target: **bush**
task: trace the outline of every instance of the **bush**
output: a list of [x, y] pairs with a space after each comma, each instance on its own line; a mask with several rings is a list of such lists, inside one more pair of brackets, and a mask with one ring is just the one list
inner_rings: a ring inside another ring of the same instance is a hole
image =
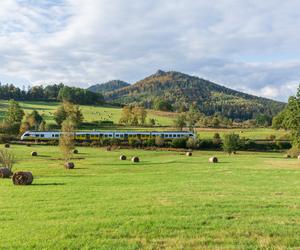
[[1, 149], [0, 152], [0, 163], [3, 168], [8, 168], [11, 172], [12, 170], [12, 168], [15, 161], [14, 158], [14, 154], [10, 151], [6, 149]]
[[13, 140], [17, 140], [18, 139], [14, 136], [5, 134], [1, 134], [3, 135], [0, 135], [0, 142], [1, 144], [6, 143], [7, 143]]
[[267, 138], [266, 139], [274, 141], [276, 139], [276, 135], [270, 134], [272, 135], [267, 136]]
[[171, 147], [176, 148], [186, 148], [187, 144], [187, 139], [183, 138], [174, 138], [171, 143]]
[[141, 140], [133, 139], [135, 140], [130, 140], [129, 143], [130, 146], [134, 147], [138, 147], [142, 146], [142, 141]]
[[145, 146], [152, 147], [156, 145], [155, 140], [156, 139], [149, 139], [145, 141], [144, 144]]
[[186, 147], [190, 149], [197, 149], [199, 146], [199, 140], [194, 138], [189, 138], [186, 143]]
[[279, 150], [280, 149], [284, 150], [287, 149], [291, 149], [292, 145], [290, 142], [281, 141], [277, 141], [276, 144]]
[[223, 145], [223, 150], [229, 154], [234, 152], [240, 149], [240, 138], [238, 134], [230, 133], [232, 134], [227, 134], [224, 136]]
[[0, 133], [10, 135], [18, 135], [19, 133], [20, 128], [21, 124], [22, 123], [15, 122], [11, 124], [6, 122], [5, 122], [0, 125]]
[[287, 155], [289, 155], [294, 158], [298, 158], [298, 157], [300, 154], [300, 149], [296, 147], [293, 147], [287, 151]]
[[155, 140], [155, 145], [159, 147], [161, 147], [165, 145], [165, 140], [164, 142], [163, 138], [159, 137], [156, 137]]

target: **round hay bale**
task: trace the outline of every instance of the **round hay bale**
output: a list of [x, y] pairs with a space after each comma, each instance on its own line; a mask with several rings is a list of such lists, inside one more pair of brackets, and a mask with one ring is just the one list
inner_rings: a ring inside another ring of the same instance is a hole
[[291, 158], [291, 155], [287, 154], [286, 153], [285, 158]]
[[128, 158], [124, 155], [122, 155], [118, 158], [121, 160], [126, 160]]
[[8, 168], [1, 168], [0, 171], [0, 178], [9, 178], [12, 174], [11, 170]]
[[300, 154], [298, 157], [298, 160], [300, 160]]
[[31, 144], [26, 144], [27, 147], [31, 147]]
[[31, 172], [24, 172], [20, 171], [22, 172], [17, 172], [13, 174], [12, 180], [14, 185], [28, 185], [32, 184], [33, 180], [33, 176]]
[[66, 162], [64, 166], [65, 166], [66, 169], [74, 169], [75, 166], [73, 162]]
[[139, 158], [140, 157], [135, 156], [133, 157], [131, 158], [133, 159], [131, 159], [133, 163], [136, 163], [140, 161]]
[[5, 144], [4, 146], [5, 148], [9, 148], [10, 146], [10, 144]]
[[32, 153], [31, 151], [31, 156], [37, 156], [39, 154], [37, 152], [33, 151]]
[[78, 154], [78, 150], [76, 149], [74, 149], [73, 152], [74, 154]]
[[186, 156], [192, 156], [192, 152], [186, 152]]
[[210, 163], [218, 163], [218, 158], [213, 156], [214, 157], [210, 157], [209, 160]]

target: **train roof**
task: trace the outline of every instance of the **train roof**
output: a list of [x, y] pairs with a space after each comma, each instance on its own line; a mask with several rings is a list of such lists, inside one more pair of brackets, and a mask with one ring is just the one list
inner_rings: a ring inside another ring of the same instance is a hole
[[[104, 130], [106, 131], [73, 131], [76, 133], [192, 133], [194, 132], [186, 131], [110, 131]], [[62, 131], [35, 131], [31, 130], [33, 131], [27, 131], [24, 133], [59, 133]]]

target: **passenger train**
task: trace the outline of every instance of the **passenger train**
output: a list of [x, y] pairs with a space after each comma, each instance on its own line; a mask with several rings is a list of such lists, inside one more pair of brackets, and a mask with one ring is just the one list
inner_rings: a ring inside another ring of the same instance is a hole
[[[83, 132], [74, 132], [74, 139], [78, 141], [96, 141], [106, 139], [117, 139], [126, 141], [135, 140], [142, 140], [155, 139], [156, 137], [160, 137], [165, 140], [171, 140], [175, 138], [187, 138], [194, 137], [194, 133], [185, 131], [178, 132], [174, 131], [160, 132], [137, 132], [115, 131], [85, 131]], [[31, 131], [27, 131], [21, 136], [21, 140], [27, 141], [34, 140], [39, 140], [43, 141], [54, 140], [59, 140], [60, 136], [61, 136], [62, 132], [53, 132]]]

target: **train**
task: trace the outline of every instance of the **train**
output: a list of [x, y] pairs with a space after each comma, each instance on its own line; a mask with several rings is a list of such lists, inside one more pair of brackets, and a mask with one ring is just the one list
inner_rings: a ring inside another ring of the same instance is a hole
[[[76, 131], [71, 134], [74, 136], [74, 140], [79, 141], [99, 141], [105, 139], [117, 139], [126, 141], [135, 140], [142, 140], [155, 139], [157, 136], [165, 140], [171, 140], [175, 138], [193, 138], [195, 137], [194, 133], [186, 131], [169, 131], [163, 132], [157, 131], [147, 132], [115, 131], [88, 131], [76, 132]], [[40, 141], [59, 140], [59, 139], [63, 132], [53, 131], [26, 131], [21, 137], [21, 141], [29, 141], [36, 140]]]

